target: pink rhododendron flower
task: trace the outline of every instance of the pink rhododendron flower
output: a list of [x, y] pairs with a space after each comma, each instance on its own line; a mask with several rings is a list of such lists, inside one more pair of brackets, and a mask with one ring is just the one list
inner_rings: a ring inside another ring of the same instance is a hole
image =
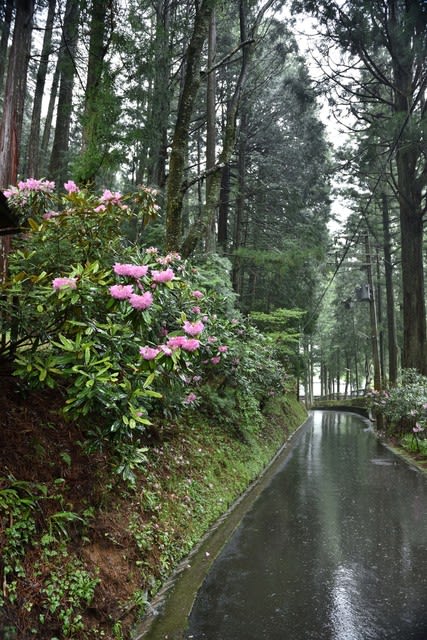
[[190, 352], [198, 349], [200, 345], [200, 341], [196, 339], [192, 338], [191, 339], [184, 336], [173, 336], [167, 340], [167, 346], [173, 350], [178, 348], [182, 348], [182, 349]]
[[194, 338], [190, 339], [185, 338], [185, 341], [182, 343], [181, 348], [186, 351], [191, 352], [192, 352], [198, 349], [200, 345], [200, 341]]
[[75, 193], [79, 192], [79, 189], [75, 182], [71, 180], [67, 181], [69, 182], [64, 183], [64, 187], [67, 192], [70, 193]]
[[191, 309], [192, 312], [196, 314], [200, 314], [201, 310], [199, 306], [193, 306]]
[[109, 288], [110, 294], [113, 298], [121, 300], [128, 299], [134, 293], [132, 285], [114, 285]]
[[3, 191], [4, 195], [9, 199], [11, 199], [16, 207], [28, 206], [30, 196], [35, 192], [50, 193], [55, 189], [55, 183], [44, 180], [37, 180], [33, 178], [29, 178], [25, 181], [20, 181], [17, 186], [10, 186], [10, 188]]
[[103, 193], [100, 199], [101, 204], [102, 203], [116, 204], [121, 204], [122, 193], [118, 192], [114, 192], [114, 193], [107, 189]]
[[148, 254], [157, 254], [159, 249], [153, 246], [148, 248], [144, 251]]
[[76, 289], [77, 286], [76, 279], [77, 278], [60, 277], [52, 280], [52, 287], [55, 289], [59, 289], [64, 287], [68, 287], [72, 289]]
[[219, 363], [221, 359], [220, 356], [215, 356], [210, 359], [211, 363], [215, 365]]
[[209, 336], [208, 339], [208, 343], [210, 343], [211, 344], [216, 342], [217, 341], [217, 337], [213, 336]]
[[186, 396], [186, 397], [183, 402], [188, 405], [194, 403], [197, 399], [197, 395], [192, 392]]
[[168, 339], [166, 344], [169, 348], [174, 349], [181, 348], [183, 343], [186, 339], [186, 337], [184, 336], [173, 336]]
[[98, 206], [93, 210], [96, 212], [102, 212], [106, 211], [106, 206], [102, 204]]
[[129, 298], [130, 303], [133, 308], [140, 310], [144, 310], [151, 306], [153, 302], [153, 297], [151, 292], [146, 292], [141, 295], [136, 294], [132, 294]]
[[174, 278], [174, 273], [172, 269], [168, 268], [167, 270], [161, 271], [151, 270], [151, 274], [154, 282], [159, 283], [164, 283], [170, 281]]
[[40, 191], [49, 193], [53, 191], [55, 187], [55, 183], [45, 180], [38, 180], [33, 178], [29, 178], [25, 181], [18, 182], [18, 189], [22, 191]]
[[158, 263], [162, 265], [166, 265], [176, 260], [181, 260], [181, 255], [176, 252], [172, 252], [163, 257], [159, 257], [157, 260]]
[[221, 353], [224, 353], [228, 351], [228, 346], [224, 345], [222, 345], [218, 347], [218, 351]]
[[147, 346], [145, 346], [140, 348], [140, 355], [146, 360], [152, 360], [160, 353], [160, 349], [158, 348], [154, 348]]
[[169, 346], [165, 345], [160, 345], [160, 349], [164, 354], [168, 356], [172, 355], [172, 350]]
[[203, 298], [204, 296], [204, 295], [201, 291], [197, 290], [193, 290], [191, 295], [196, 298], [199, 299]]
[[190, 322], [186, 320], [183, 325], [184, 330], [188, 335], [195, 336], [199, 335], [203, 330], [204, 328], [204, 324], [200, 321], [194, 322]]
[[144, 265], [124, 264], [116, 263], [113, 268], [114, 272], [118, 275], [134, 277], [135, 278], [139, 278], [143, 277], [147, 274], [148, 270], [148, 266]]

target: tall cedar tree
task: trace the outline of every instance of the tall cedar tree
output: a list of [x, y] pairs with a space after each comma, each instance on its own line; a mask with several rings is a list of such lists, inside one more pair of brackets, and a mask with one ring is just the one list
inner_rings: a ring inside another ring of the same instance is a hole
[[55, 131], [49, 166], [49, 177], [57, 182], [57, 186], [59, 189], [68, 176], [68, 157], [74, 83], [76, 65], [75, 61], [78, 37], [78, 24], [80, 12], [80, 0], [67, 0], [63, 22], [61, 45], [58, 62], [60, 74], [59, 90]]
[[42, 49], [37, 73], [31, 121], [31, 126], [28, 146], [27, 167], [26, 174], [30, 176], [41, 176], [39, 163], [40, 155], [40, 133], [42, 106], [48, 66], [52, 45], [52, 37], [56, 5], [56, 0], [49, 0], [48, 5], [48, 12], [46, 22]]
[[[422, 373], [427, 374], [427, 347], [423, 252], [423, 219], [427, 209], [425, 194], [427, 183], [427, 159], [425, 153], [426, 112], [424, 98], [427, 76], [427, 3], [423, 0], [355, 0], [344, 4], [327, 0], [304, 0], [294, 2], [294, 7], [307, 9], [323, 22], [327, 29], [327, 39], [333, 39], [346, 51], [360, 61], [360, 68], [369, 76], [369, 81], [360, 87], [359, 94], [368, 95], [372, 103], [376, 102], [384, 107], [378, 112], [389, 121], [389, 126], [383, 128], [394, 135], [383, 140], [394, 156], [396, 170], [392, 178], [400, 210], [401, 259], [403, 301], [403, 333], [402, 366], [406, 368], [414, 368]], [[390, 94], [389, 109], [383, 99], [384, 92]], [[351, 79], [353, 96], [356, 79], [353, 74]], [[387, 54], [387, 62], [383, 65], [384, 55], [378, 55], [379, 51]], [[375, 85], [383, 88], [375, 91]]]
[[173, 135], [169, 166], [169, 174], [167, 184], [166, 223], [166, 246], [169, 251], [180, 251], [182, 234], [182, 212], [184, 193], [184, 179], [185, 161], [189, 135], [189, 128], [196, 98], [200, 83], [200, 71], [203, 46], [207, 37], [211, 15], [215, 7], [216, 0], [202, 0], [196, 13], [194, 26], [189, 45], [186, 52], [185, 61], [185, 71], [183, 87], [179, 100], [177, 117]]
[[18, 169], [20, 146], [26, 89], [28, 64], [30, 55], [34, 4], [34, 0], [22, 0], [16, 3], [16, 14], [12, 45], [9, 57], [2, 116], [0, 127], [0, 189], [16, 183]]

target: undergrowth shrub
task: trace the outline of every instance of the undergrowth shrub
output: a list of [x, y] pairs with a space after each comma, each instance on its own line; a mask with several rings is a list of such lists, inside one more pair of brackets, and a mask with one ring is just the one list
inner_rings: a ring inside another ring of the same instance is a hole
[[141, 434], [156, 420], [173, 420], [182, 412], [210, 404], [207, 410], [219, 414], [221, 427], [240, 421], [244, 439], [260, 422], [261, 409], [269, 395], [282, 392], [287, 381], [284, 371], [275, 358], [274, 344], [237, 312], [229, 276], [230, 264], [219, 256], [211, 256], [196, 266], [174, 253], [162, 256], [159, 249], [132, 242], [123, 231], [129, 227], [142, 229], [156, 214], [155, 194], [148, 188], [127, 196], [107, 190], [100, 196], [79, 188], [71, 181], [65, 184], [65, 195], [54, 195], [52, 183], [29, 180], [8, 191], [9, 201], [18, 211], [27, 228], [10, 256], [8, 281], [2, 285], [0, 304], [0, 331], [5, 338], [0, 356], [14, 358], [15, 374], [35, 388], [57, 388], [64, 396], [64, 414], [87, 425], [87, 439], [101, 443], [104, 438], [114, 445], [117, 471], [130, 482], [134, 479], [134, 469], [144, 465], [145, 450], [141, 443]]
[[403, 436], [407, 434], [416, 441], [422, 439], [427, 423], [427, 378], [411, 368], [403, 371], [397, 386], [381, 392], [371, 391], [370, 396], [370, 403], [373, 410], [385, 418], [385, 427], [388, 433]]

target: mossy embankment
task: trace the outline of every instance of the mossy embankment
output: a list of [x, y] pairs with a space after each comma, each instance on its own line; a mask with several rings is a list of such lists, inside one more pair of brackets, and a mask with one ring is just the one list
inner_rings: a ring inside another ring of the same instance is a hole
[[292, 396], [271, 398], [263, 409], [262, 423], [244, 430], [237, 424], [226, 429], [196, 412], [188, 412], [181, 421], [157, 424], [142, 445], [145, 462], [134, 485], [126, 485], [119, 476], [112, 474], [108, 448], [91, 453], [83, 445], [83, 435], [77, 424], [65, 423], [54, 398], [32, 394], [24, 400], [10, 388], [8, 411], [2, 416], [0, 457], [3, 470], [0, 487], [0, 499], [3, 597], [0, 612], [0, 635], [5, 640], [26, 640], [31, 638], [116, 639], [128, 638], [137, 621], [143, 618], [150, 600], [162, 587], [178, 565], [218, 519], [261, 473], [283, 443], [304, 420], [307, 412]]

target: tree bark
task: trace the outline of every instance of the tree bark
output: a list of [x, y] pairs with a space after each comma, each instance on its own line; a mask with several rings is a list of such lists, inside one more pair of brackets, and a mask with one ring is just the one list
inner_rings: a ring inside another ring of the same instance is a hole
[[380, 357], [378, 334], [377, 307], [372, 272], [372, 260], [370, 240], [368, 234], [366, 234], [365, 240], [366, 269], [368, 282], [371, 294], [371, 298], [369, 302], [370, 314], [371, 345], [372, 349], [372, 357], [374, 373], [374, 389], [378, 391], [382, 389]]
[[185, 164], [189, 134], [189, 128], [195, 101], [200, 83], [200, 72], [202, 51], [208, 32], [210, 18], [217, 0], [202, 0], [196, 14], [193, 31], [186, 54], [185, 74], [182, 92], [179, 100], [177, 117], [173, 137], [169, 165], [169, 175], [167, 185], [166, 216], [166, 246], [168, 251], [176, 251], [180, 249], [182, 234], [182, 212], [184, 192], [183, 188]]
[[[414, 214], [412, 206], [401, 200], [400, 209], [402, 272], [403, 306], [403, 335], [402, 368], [414, 368], [423, 374], [427, 374], [426, 349], [426, 333], [424, 287], [423, 254], [423, 221], [420, 215]], [[405, 174], [405, 168], [401, 166], [401, 173]]]
[[86, 184], [93, 183], [105, 157], [105, 142], [103, 132], [104, 126], [109, 117], [108, 110], [103, 99], [105, 90], [103, 86], [105, 69], [105, 59], [108, 49], [108, 44], [106, 40], [106, 22], [109, 9], [111, 10], [111, 0], [92, 0], [90, 24], [90, 37], [87, 73], [84, 102], [84, 111], [82, 121], [82, 147], [80, 157], [75, 170], [75, 177], [77, 181]]
[[[390, 24], [392, 32], [395, 36], [394, 45], [394, 55], [392, 59], [394, 90], [394, 109], [399, 121], [403, 123], [396, 150], [397, 180], [397, 188], [400, 210], [403, 304], [403, 335], [402, 368], [414, 368], [423, 374], [427, 374], [426, 316], [424, 281], [423, 238], [423, 194], [427, 181], [426, 159], [421, 152], [420, 140], [415, 138], [413, 129], [415, 125], [413, 112], [415, 97], [414, 69], [423, 68], [422, 60], [418, 60], [419, 53], [416, 45], [418, 30], [425, 30], [427, 26], [426, 16], [421, 14], [416, 22], [409, 6], [404, 9], [404, 15], [398, 16], [401, 9], [397, 0], [389, 0]], [[403, 20], [406, 29], [399, 29]], [[425, 107], [421, 117], [425, 122]], [[425, 75], [420, 78], [425, 84]], [[420, 174], [420, 163], [424, 169]]]
[[60, 72], [59, 61], [57, 61], [52, 81], [47, 112], [46, 115], [43, 129], [43, 133], [40, 148], [40, 161], [41, 175], [46, 175], [48, 167], [49, 155], [49, 147], [52, 130], [52, 125], [59, 84]]
[[2, 93], [4, 85], [4, 78], [8, 56], [8, 45], [10, 33], [13, 12], [14, 0], [7, 0], [4, 4], [4, 16], [1, 27], [0, 48], [0, 97]]
[[242, 228], [244, 215], [245, 193], [246, 167], [248, 120], [246, 110], [244, 107], [241, 114], [239, 134], [238, 147], [238, 160], [237, 164], [238, 176], [238, 188], [236, 200], [232, 247], [234, 252], [233, 259], [232, 279], [233, 287], [237, 294], [242, 294], [242, 268], [240, 256], [235, 253], [243, 245], [242, 236]]
[[[207, 119], [206, 142], [206, 169], [208, 173], [206, 180], [206, 201], [208, 200], [214, 178], [214, 176], [211, 172], [215, 165], [216, 157], [216, 78], [215, 71], [208, 72], [207, 84], [206, 105]], [[212, 69], [215, 62], [216, 50], [216, 24], [215, 11], [212, 11], [209, 27], [208, 48], [208, 69]], [[214, 203], [206, 233], [206, 250], [211, 253], [215, 251], [216, 243], [216, 203]]]
[[169, 84], [171, 60], [170, 51], [170, 20], [171, 4], [170, 0], [158, 0], [156, 7], [155, 50], [153, 87], [150, 113], [147, 125], [151, 137], [148, 151], [147, 176], [149, 182], [161, 188], [165, 187], [166, 177], [167, 144], [168, 136], [168, 121], [170, 109], [171, 91]]
[[42, 104], [49, 59], [51, 51], [52, 35], [56, 4], [56, 0], [49, 0], [48, 7], [48, 13], [45, 26], [45, 30], [40, 61], [37, 73], [36, 83], [31, 121], [31, 125], [28, 148], [27, 163], [26, 175], [35, 177], [39, 176], [40, 140], [40, 125]]
[[67, 0], [64, 17], [63, 34], [61, 44], [59, 65], [60, 69], [60, 79], [55, 132], [49, 166], [49, 177], [55, 181], [58, 189], [68, 177], [68, 162], [69, 138], [71, 122], [73, 90], [75, 71], [75, 58], [78, 36], [78, 21], [80, 10], [80, 0]]
[[388, 351], [389, 384], [393, 386], [396, 384], [398, 372], [398, 356], [396, 332], [395, 310], [395, 306], [393, 284], [393, 272], [391, 250], [391, 243], [390, 224], [387, 197], [384, 192], [381, 197], [382, 201], [382, 213], [383, 227], [384, 247], [383, 245], [385, 274], [387, 321]]
[[9, 58], [2, 117], [0, 125], [0, 189], [5, 189], [8, 185], [16, 183], [17, 177], [26, 88], [27, 70], [29, 61], [33, 20], [34, 0], [22, 0], [17, 5], [12, 45]]
[[223, 255], [227, 254], [228, 246], [228, 222], [230, 203], [230, 185], [231, 169], [229, 163], [224, 166], [221, 175], [220, 199], [219, 203], [218, 220], [218, 248]]

